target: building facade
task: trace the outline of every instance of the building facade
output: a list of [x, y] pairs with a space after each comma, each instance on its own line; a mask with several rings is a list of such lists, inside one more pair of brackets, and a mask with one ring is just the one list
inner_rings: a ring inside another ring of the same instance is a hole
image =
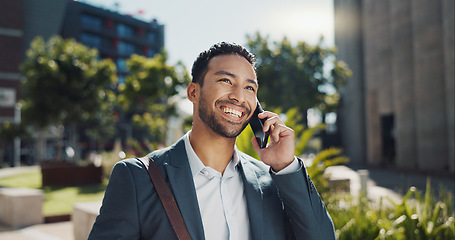
[[354, 164], [393, 167], [400, 169], [415, 170], [425, 172], [446, 172], [455, 174], [455, 114], [454, 57], [454, 1], [450, 0], [387, 0], [383, 1], [365, 0], [334, 0], [335, 20], [335, 43], [339, 51], [338, 58], [347, 62], [353, 72], [353, 76], [348, 81], [342, 93], [341, 128], [344, 148]]
[[110, 58], [115, 62], [118, 70], [119, 83], [124, 82], [124, 78], [126, 74], [126, 59], [135, 54], [151, 57], [160, 52], [164, 46], [164, 26], [158, 23], [155, 19], [150, 22], [144, 22], [133, 17], [93, 6], [77, 1], [70, 1], [68, 5], [61, 29], [61, 35], [65, 38], [74, 38], [85, 45], [94, 48], [98, 49], [101, 58]]
[[20, 85], [21, 75], [19, 72], [19, 65], [23, 60], [23, 52], [24, 52], [22, 44], [24, 36], [24, 24], [22, 15], [23, 11], [23, 1], [0, 1], [0, 9], [5, 9], [9, 10], [0, 14], [0, 47], [1, 51], [0, 58], [0, 123], [5, 122], [15, 122], [18, 118], [15, 108], [20, 96]]
[[[138, 19], [132, 16], [93, 6], [79, 1], [65, 0], [48, 0], [44, 1], [28, 0], [17, 0], [13, 1], [0, 1], [0, 124], [6, 122], [20, 122], [20, 109], [18, 112], [18, 103], [20, 99], [20, 81], [22, 77], [19, 68], [26, 55], [26, 51], [35, 37], [40, 36], [46, 40], [55, 35], [59, 35], [65, 38], [73, 38], [89, 47], [98, 49], [100, 58], [111, 58], [117, 65], [119, 83], [123, 82], [126, 75], [126, 59], [135, 54], [152, 57], [164, 48], [164, 26], [155, 20], [148, 22]], [[13, 143], [3, 143], [6, 149], [0, 149], [0, 162], [12, 162], [13, 155], [17, 154], [13, 148]], [[46, 142], [38, 142], [34, 144], [37, 149], [45, 149]], [[60, 137], [40, 132], [40, 139], [47, 138]], [[39, 154], [36, 159], [46, 159], [46, 156]]]

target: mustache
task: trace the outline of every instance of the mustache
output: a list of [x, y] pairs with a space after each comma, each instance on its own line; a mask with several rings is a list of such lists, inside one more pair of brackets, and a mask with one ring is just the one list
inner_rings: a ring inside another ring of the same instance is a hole
[[249, 116], [251, 112], [251, 110], [248, 106], [243, 104], [239, 104], [239, 103], [235, 101], [225, 100], [217, 100], [215, 103], [215, 105], [222, 104], [230, 104], [234, 105], [238, 107], [244, 108], [247, 116]]

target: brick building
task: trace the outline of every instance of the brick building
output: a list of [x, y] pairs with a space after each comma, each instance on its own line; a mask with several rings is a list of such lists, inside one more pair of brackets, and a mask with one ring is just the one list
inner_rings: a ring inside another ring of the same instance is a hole
[[22, 1], [0, 1], [0, 9], [8, 10], [1, 13], [0, 16], [0, 73], [0, 122], [14, 122], [17, 117], [15, 113], [15, 107], [20, 95], [20, 85], [21, 75], [18, 68], [23, 59], [23, 52], [24, 52], [22, 44], [24, 37], [23, 5]]
[[434, 172], [445, 172], [453, 174], [455, 170], [455, 115], [454, 56], [454, 0], [386, 0], [382, 1], [368, 0], [334, 0], [335, 20], [335, 43], [339, 51], [339, 58], [347, 62], [354, 74], [348, 81], [342, 93], [342, 109], [339, 117], [345, 150], [354, 164], [393, 167], [400, 169]]

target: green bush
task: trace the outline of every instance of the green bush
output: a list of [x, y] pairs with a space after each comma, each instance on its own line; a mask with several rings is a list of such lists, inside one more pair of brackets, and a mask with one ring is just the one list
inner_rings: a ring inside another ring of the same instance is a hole
[[430, 180], [428, 180], [424, 198], [422, 198], [418, 190], [414, 187], [410, 188], [400, 203], [396, 203], [389, 199], [387, 200], [392, 203], [392, 207], [384, 206], [381, 199], [379, 206], [372, 203], [362, 195], [355, 199], [348, 194], [339, 194], [329, 195], [326, 199], [326, 205], [334, 223], [336, 230], [337, 239], [341, 240], [348, 239], [383, 240], [446, 240], [455, 239], [455, 232], [454, 213], [452, 203], [452, 193], [442, 190], [440, 200], [436, 200], [430, 186]]
[[[349, 160], [347, 157], [341, 156], [342, 150], [338, 148], [330, 148], [318, 152], [315, 156], [311, 163], [306, 166], [309, 175], [320, 193], [328, 192], [328, 185], [326, 177], [324, 175], [325, 169], [331, 166], [347, 163]], [[295, 130], [296, 142], [295, 156], [302, 156], [307, 150], [309, 141], [311, 140], [316, 132], [325, 129], [325, 124], [320, 124], [312, 128], [306, 128], [302, 123], [302, 115], [297, 108], [292, 108], [286, 112], [286, 118], [285, 125]], [[249, 125], [238, 137], [236, 143], [237, 147], [242, 151], [258, 159], [260, 158], [252, 147], [251, 140], [254, 136], [253, 132]], [[280, 110], [273, 111], [279, 113]]]
[[442, 191], [445, 196], [440, 200], [436, 201], [430, 185], [430, 179], [428, 179], [424, 199], [415, 187], [411, 187], [401, 203], [395, 203], [390, 200], [394, 205], [395, 208], [391, 218], [395, 219], [394, 225], [395, 227], [394, 231], [397, 231], [403, 234], [403, 239], [416, 240], [426, 239], [433, 240], [455, 239], [455, 228], [454, 213], [452, 207], [452, 194]]

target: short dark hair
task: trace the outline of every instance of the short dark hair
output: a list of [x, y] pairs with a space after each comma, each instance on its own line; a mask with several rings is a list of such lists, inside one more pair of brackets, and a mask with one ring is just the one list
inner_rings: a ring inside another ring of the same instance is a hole
[[192, 68], [192, 82], [200, 84], [202, 87], [204, 78], [208, 70], [208, 66], [209, 62], [213, 57], [221, 55], [231, 54], [235, 54], [244, 57], [251, 65], [255, 70], [255, 63], [256, 61], [255, 56], [242, 46], [238, 44], [234, 43], [221, 42], [215, 44], [208, 49], [200, 53], [197, 58], [194, 62]]

